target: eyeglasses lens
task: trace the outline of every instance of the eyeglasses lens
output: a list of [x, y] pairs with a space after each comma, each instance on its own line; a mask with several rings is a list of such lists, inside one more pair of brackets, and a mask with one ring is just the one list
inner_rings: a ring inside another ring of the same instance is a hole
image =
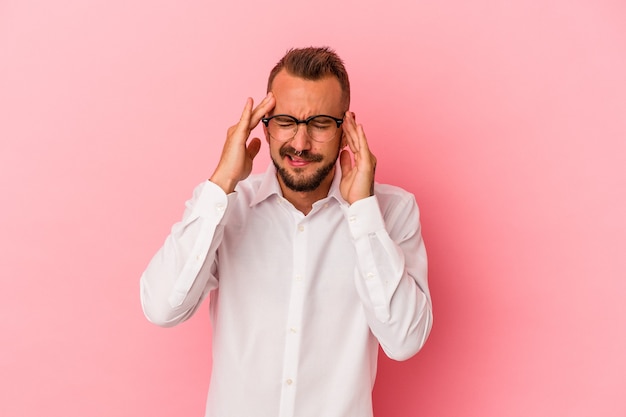
[[[337, 122], [332, 118], [325, 116], [318, 116], [311, 119], [306, 123], [307, 133], [310, 138], [319, 142], [326, 142], [333, 139], [337, 130]], [[296, 135], [299, 125], [296, 120], [285, 116], [280, 116], [270, 119], [268, 126], [270, 135], [276, 140], [284, 142], [291, 140]]]

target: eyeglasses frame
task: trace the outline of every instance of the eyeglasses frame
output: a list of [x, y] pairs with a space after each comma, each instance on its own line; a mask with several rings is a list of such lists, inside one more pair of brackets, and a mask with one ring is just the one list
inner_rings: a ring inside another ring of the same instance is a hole
[[[271, 116], [262, 118], [261, 120], [265, 126], [267, 128], [271, 119], [278, 117], [286, 117], [292, 120], [296, 123], [296, 129], [292, 137], [286, 141], [279, 141], [282, 142], [287, 142], [293, 139], [296, 135], [298, 130], [297, 126], [304, 123], [307, 127], [311, 120], [318, 117], [327, 117], [332, 119], [336, 122], [338, 130], [344, 121], [344, 118], [337, 118], [329, 115], [323, 114], [314, 115], [309, 117], [305, 119], [298, 119], [292, 115], [286, 114], [277, 114]], [[320, 142], [316, 140], [310, 137], [317, 142]]]

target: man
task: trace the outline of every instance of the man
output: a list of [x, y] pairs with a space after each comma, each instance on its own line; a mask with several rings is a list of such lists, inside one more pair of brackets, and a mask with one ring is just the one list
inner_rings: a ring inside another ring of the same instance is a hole
[[[187, 206], [181, 222], [177, 223], [141, 278], [141, 301], [147, 319], [162, 326], [172, 326], [189, 318], [208, 295], [213, 334], [213, 363], [206, 417], [372, 417], [371, 393], [375, 378], [379, 343], [388, 356], [399, 361], [411, 357], [423, 346], [432, 326], [432, 308], [427, 282], [426, 254], [421, 235], [418, 208], [412, 195], [396, 187], [374, 183], [376, 160], [370, 150], [362, 125], [356, 123], [354, 113], [349, 111], [350, 91], [348, 77], [341, 59], [329, 48], [291, 49], [270, 73], [267, 95], [255, 108], [248, 98], [239, 122], [229, 129], [220, 160], [210, 179], [197, 187]], [[259, 138], [249, 139], [250, 131], [261, 122], [273, 163], [263, 175], [251, 175], [253, 160], [262, 146]]]

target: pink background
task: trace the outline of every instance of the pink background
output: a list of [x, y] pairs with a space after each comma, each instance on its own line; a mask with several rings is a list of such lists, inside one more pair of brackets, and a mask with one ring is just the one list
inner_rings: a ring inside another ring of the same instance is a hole
[[[429, 252], [435, 323], [431, 337], [421, 354], [402, 364], [381, 358], [374, 408], [381, 417], [624, 416], [626, 412], [626, 168], [626, 6], [622, 0], [403, 1], [229, 2], [150, 0], [1, 0], [0, 5], [0, 282], [2, 291], [0, 345], [0, 416], [202, 416], [210, 366], [207, 306], [190, 321], [174, 329], [159, 329], [143, 319], [138, 298], [138, 277], [180, 213], [194, 186], [210, 174], [218, 159], [226, 128], [237, 120], [247, 96], [262, 99], [268, 70], [290, 46], [332, 45], [346, 61], [353, 85], [353, 110], [365, 128], [378, 161], [378, 180], [403, 186], [415, 194], [423, 212], [423, 229]], [[254, 170], [262, 171], [268, 162], [265, 144]]]

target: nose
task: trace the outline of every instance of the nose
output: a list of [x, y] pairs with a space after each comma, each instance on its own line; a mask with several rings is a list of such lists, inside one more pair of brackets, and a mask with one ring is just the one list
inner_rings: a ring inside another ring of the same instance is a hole
[[304, 123], [298, 123], [296, 132], [291, 142], [291, 146], [297, 151], [302, 151], [307, 150], [311, 148], [311, 143], [312, 139], [309, 137], [308, 132], [307, 125]]

